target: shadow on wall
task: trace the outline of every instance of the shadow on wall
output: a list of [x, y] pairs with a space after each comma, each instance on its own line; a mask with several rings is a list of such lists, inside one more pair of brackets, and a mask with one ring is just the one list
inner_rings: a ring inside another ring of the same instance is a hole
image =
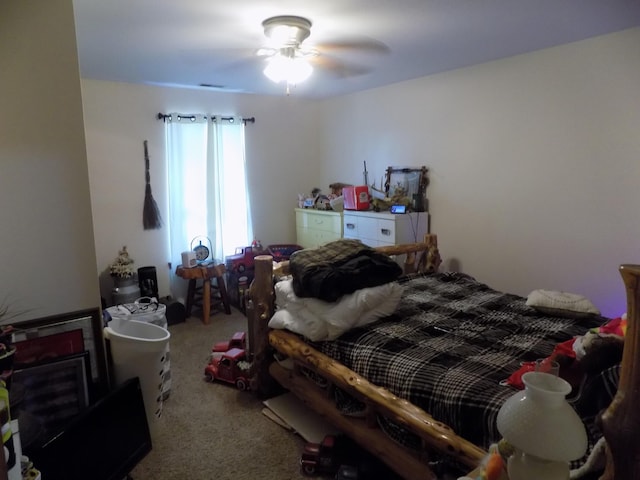
[[[113, 280], [111, 276], [108, 268], [106, 268], [98, 275], [99, 288], [101, 299], [106, 302], [106, 306], [110, 306], [112, 299]], [[105, 306], [103, 304], [103, 309]]]
[[439, 271], [443, 272], [447, 271], [448, 272], [461, 272], [461, 265], [460, 261], [456, 258], [449, 258], [444, 260], [439, 270]]

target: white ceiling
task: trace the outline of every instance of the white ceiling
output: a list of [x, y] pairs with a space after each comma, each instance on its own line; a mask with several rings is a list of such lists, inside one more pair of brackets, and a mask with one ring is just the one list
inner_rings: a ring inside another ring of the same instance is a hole
[[[276, 15], [298, 15], [308, 18], [314, 24], [304, 46], [317, 46], [322, 53], [311, 79], [292, 90], [291, 95], [309, 98], [323, 98], [358, 91], [583, 39], [640, 25], [640, 0], [277, 0], [73, 0], [75, 15], [81, 74], [83, 78], [138, 83], [194, 87], [208, 83], [214, 90], [284, 96], [286, 87], [270, 82], [262, 73], [265, 60], [254, 56], [255, 50], [266, 43], [261, 24], [264, 19]], [[346, 48], [350, 45], [360, 45], [368, 48]]]

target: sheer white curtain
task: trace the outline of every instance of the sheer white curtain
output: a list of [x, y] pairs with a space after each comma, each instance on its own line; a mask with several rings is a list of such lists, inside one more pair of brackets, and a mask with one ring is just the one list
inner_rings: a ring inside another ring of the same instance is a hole
[[181, 253], [192, 248], [191, 242], [197, 237], [204, 238], [203, 244], [209, 247], [205, 239], [210, 239], [212, 250], [209, 260], [224, 263], [224, 257], [234, 253], [236, 247], [249, 245], [253, 238], [246, 173], [244, 137], [244, 124], [241, 118], [212, 115], [188, 115], [173, 113], [165, 119], [168, 176], [169, 215], [168, 224], [170, 255], [173, 270], [171, 274], [171, 289], [175, 297], [182, 298], [186, 288], [184, 280], [175, 278], [175, 267], [181, 263]]

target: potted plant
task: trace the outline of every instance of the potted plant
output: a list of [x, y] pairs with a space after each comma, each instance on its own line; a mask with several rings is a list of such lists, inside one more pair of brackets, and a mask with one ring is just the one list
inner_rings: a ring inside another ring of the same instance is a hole
[[116, 287], [132, 284], [134, 283], [134, 267], [133, 269], [134, 260], [130, 257], [126, 246], [123, 246], [121, 250], [119, 250], [118, 255], [109, 266], [109, 271], [114, 281]]
[[114, 287], [112, 293], [112, 299], [114, 304], [128, 303], [133, 301], [140, 297], [140, 290], [138, 286], [136, 274], [133, 266], [134, 260], [130, 257], [126, 246], [119, 250], [118, 255], [109, 266], [109, 271], [114, 283]]

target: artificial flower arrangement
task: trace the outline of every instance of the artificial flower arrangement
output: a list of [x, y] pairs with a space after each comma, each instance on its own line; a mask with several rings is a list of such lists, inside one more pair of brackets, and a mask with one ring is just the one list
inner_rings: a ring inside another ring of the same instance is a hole
[[130, 257], [126, 246], [123, 246], [121, 250], [119, 250], [118, 255], [115, 259], [109, 266], [110, 275], [114, 277], [123, 278], [129, 278], [133, 277], [134, 273], [134, 267], [133, 269], [134, 260]]

